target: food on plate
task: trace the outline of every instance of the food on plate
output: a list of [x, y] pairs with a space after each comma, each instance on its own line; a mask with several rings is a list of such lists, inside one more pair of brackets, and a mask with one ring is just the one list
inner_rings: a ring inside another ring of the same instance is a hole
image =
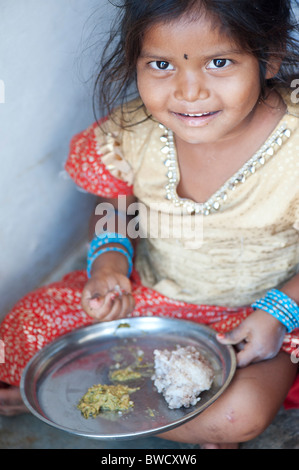
[[214, 376], [213, 368], [197, 349], [192, 346], [182, 347], [177, 345], [177, 349], [172, 351], [168, 350], [154, 350], [154, 374], [152, 378], [156, 387], [158, 392], [162, 393], [170, 409], [193, 406], [200, 400], [200, 393], [211, 388]]
[[112, 381], [123, 382], [124, 382], [140, 378], [142, 374], [138, 372], [133, 370], [129, 365], [128, 367], [120, 369], [117, 369], [111, 372], [110, 373], [110, 378]]
[[134, 402], [130, 398], [130, 394], [139, 389], [137, 388], [130, 388], [125, 385], [103, 385], [99, 384], [91, 387], [88, 390], [78, 403], [77, 407], [85, 418], [95, 417], [103, 411], [118, 411], [120, 412], [128, 410], [134, 406]]

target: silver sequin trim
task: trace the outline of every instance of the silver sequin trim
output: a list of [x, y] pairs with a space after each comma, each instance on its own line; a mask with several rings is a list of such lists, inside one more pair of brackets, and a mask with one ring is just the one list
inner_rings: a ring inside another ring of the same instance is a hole
[[160, 139], [164, 145], [161, 149], [163, 162], [167, 169], [166, 175], [169, 182], [165, 185], [166, 193], [166, 199], [172, 201], [175, 206], [183, 208], [187, 213], [207, 215], [219, 211], [222, 205], [228, 198], [230, 191], [234, 191], [239, 185], [243, 183], [260, 168], [264, 166], [268, 160], [272, 158], [282, 145], [291, 135], [291, 131], [284, 122], [277, 130], [253, 156], [244, 164], [240, 170], [236, 173], [215, 193], [204, 203], [197, 203], [188, 199], [179, 198], [176, 191], [178, 180], [178, 174], [176, 148], [172, 131], [166, 128], [161, 124], [158, 125], [164, 131]]

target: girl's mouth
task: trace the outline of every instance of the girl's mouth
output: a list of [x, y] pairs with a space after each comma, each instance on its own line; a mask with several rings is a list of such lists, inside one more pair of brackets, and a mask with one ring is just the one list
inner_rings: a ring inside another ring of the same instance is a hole
[[208, 115], [213, 114], [212, 112], [205, 112], [203, 113], [198, 113], [194, 114], [188, 113], [177, 113], [179, 114], [186, 117], [200, 117]]
[[217, 115], [221, 112], [219, 111], [215, 111], [213, 112], [191, 113], [182, 113], [174, 112], [173, 114], [181, 120], [187, 124], [192, 127], [195, 127], [206, 124]]

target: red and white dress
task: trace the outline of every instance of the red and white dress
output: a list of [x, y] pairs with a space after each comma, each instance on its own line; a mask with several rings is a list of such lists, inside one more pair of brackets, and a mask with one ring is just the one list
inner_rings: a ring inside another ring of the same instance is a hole
[[[221, 333], [237, 327], [253, 311], [250, 304], [271, 288], [277, 287], [295, 275], [299, 265], [299, 156], [298, 118], [290, 105], [287, 113], [264, 145], [241, 170], [204, 204], [200, 205], [188, 200], [180, 200], [176, 188], [179, 177], [179, 167], [173, 147], [171, 153], [171, 136], [153, 120], [144, 120], [143, 110], [135, 112], [136, 121], [143, 121], [127, 131], [121, 130], [113, 120], [104, 120], [100, 126], [109, 132], [104, 133], [97, 122], [72, 139], [66, 170], [78, 186], [95, 195], [113, 198], [135, 194], [144, 209], [139, 220], [143, 236], [135, 257], [131, 280], [136, 306], [132, 316], [161, 316], [184, 319], [208, 325]], [[81, 295], [87, 276], [85, 270], [68, 273], [62, 280], [40, 288], [22, 298], [0, 324], [0, 339], [5, 343], [5, 363], [0, 365], [0, 381], [15, 385], [19, 384], [23, 369], [34, 354], [54, 339], [77, 328], [94, 322], [81, 308]], [[159, 216], [167, 214], [169, 227], [177, 227], [183, 216], [200, 217], [200, 238], [192, 237], [195, 233], [189, 226], [179, 237], [168, 232], [166, 236], [160, 236]], [[286, 335], [282, 348], [296, 360], [299, 355], [299, 329]], [[286, 407], [299, 407], [299, 385], [296, 381], [285, 403]]]

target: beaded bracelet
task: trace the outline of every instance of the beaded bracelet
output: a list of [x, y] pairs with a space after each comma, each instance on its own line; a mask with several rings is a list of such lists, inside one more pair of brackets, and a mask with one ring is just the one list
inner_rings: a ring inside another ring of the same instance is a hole
[[[87, 257], [87, 271], [88, 277], [90, 277], [91, 269], [92, 264], [96, 258], [105, 252], [110, 251], [120, 252], [126, 256], [129, 264], [128, 275], [129, 277], [131, 275], [133, 264], [132, 260], [133, 256], [133, 247], [129, 239], [123, 235], [119, 233], [109, 232], [104, 232], [99, 235], [94, 237], [90, 244]], [[122, 245], [125, 249], [125, 250], [120, 247], [112, 247], [106, 246], [111, 243], [116, 243]]]
[[115, 243], [120, 244], [125, 247], [131, 257], [133, 257], [133, 247], [129, 239], [123, 235], [118, 233], [104, 232], [103, 233], [99, 235], [94, 237], [90, 244], [90, 246], [88, 252], [88, 259], [90, 258], [97, 249], [107, 244], [111, 243]]
[[257, 309], [262, 309], [276, 318], [286, 327], [288, 333], [299, 327], [299, 307], [296, 302], [284, 293], [276, 289], [270, 289], [264, 297], [258, 300], [252, 304], [252, 308]]
[[102, 254], [106, 252], [117, 252], [121, 253], [126, 256], [129, 265], [128, 270], [127, 276], [129, 277], [130, 276], [132, 272], [133, 266], [132, 258], [131, 257], [127, 251], [121, 248], [117, 247], [108, 246], [104, 248], [103, 248], [96, 252], [88, 259], [87, 266], [87, 272], [88, 278], [90, 278], [92, 265], [95, 259]]

